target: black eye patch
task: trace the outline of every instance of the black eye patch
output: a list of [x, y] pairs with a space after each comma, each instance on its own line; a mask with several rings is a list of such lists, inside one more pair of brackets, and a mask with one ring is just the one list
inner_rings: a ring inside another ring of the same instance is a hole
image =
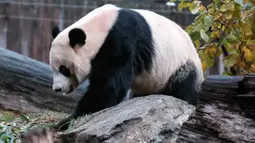
[[69, 70], [66, 66], [62, 65], [60, 65], [59, 70], [60, 73], [67, 77], [70, 77], [71, 75], [70, 71]]

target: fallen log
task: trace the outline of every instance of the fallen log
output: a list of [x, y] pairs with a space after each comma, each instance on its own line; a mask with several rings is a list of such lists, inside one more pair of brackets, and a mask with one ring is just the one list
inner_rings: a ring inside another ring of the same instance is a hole
[[5, 109], [10, 110], [21, 112], [40, 112], [46, 109], [54, 111], [60, 111], [65, 113], [69, 113], [73, 111], [75, 105], [80, 97], [86, 90], [87, 82], [80, 86], [78, 90], [73, 94], [68, 96], [64, 96], [56, 93], [52, 91], [52, 72], [50, 66], [46, 64], [17, 53], [0, 47], [0, 107]]
[[181, 126], [183, 122], [187, 120], [190, 115], [195, 109], [195, 107], [183, 101], [170, 96], [158, 95], [149, 95], [151, 96], [132, 98], [134, 99], [127, 100], [113, 107], [100, 111], [77, 120], [74, 124], [68, 131], [60, 133], [54, 138], [59, 139], [54, 142], [65, 143], [70, 143], [68, 142], [77, 143], [85, 142], [88, 143], [99, 143], [103, 142], [116, 143], [150, 143], [148, 142], [157, 143], [170, 143], [174, 142], [177, 138], [178, 133]]
[[216, 76], [209, 76], [203, 84], [202, 91], [200, 94], [200, 103], [193, 114], [190, 117], [183, 125], [181, 128], [177, 142], [184, 143], [194, 143], [217, 142], [255, 142], [255, 93], [255, 76], [250, 74], [250, 75], [232, 77]]

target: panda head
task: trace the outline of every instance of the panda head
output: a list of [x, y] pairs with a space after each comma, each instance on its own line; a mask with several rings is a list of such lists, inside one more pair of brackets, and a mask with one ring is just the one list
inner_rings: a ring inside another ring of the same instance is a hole
[[50, 65], [53, 71], [53, 84], [52, 89], [57, 92], [62, 92], [60, 93], [66, 94], [70, 93], [76, 89], [79, 85], [81, 83], [86, 79], [90, 71], [90, 62], [89, 58], [85, 56], [86, 54], [84, 50], [86, 43], [86, 36], [85, 32], [81, 29], [79, 28], [75, 28], [67, 29], [61, 32], [58, 27], [55, 26], [52, 30], [52, 35], [54, 39], [51, 45], [51, 48], [49, 57]]

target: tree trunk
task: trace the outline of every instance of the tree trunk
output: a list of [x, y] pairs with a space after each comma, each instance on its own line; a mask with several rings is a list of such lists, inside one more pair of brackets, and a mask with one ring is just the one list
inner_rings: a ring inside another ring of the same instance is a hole
[[39, 112], [46, 109], [54, 111], [59, 111], [67, 113], [71, 113], [73, 109], [81, 95], [86, 91], [87, 81], [74, 93], [68, 96], [64, 96], [56, 93], [52, 91], [52, 72], [50, 66], [41, 62], [32, 59], [28, 57], [22, 55], [0, 47], [0, 106], [5, 109], [10, 110], [21, 112]]
[[232, 142], [255, 142], [255, 97], [254, 93], [255, 85], [255, 75], [247, 75], [243, 77], [241, 76], [232, 77], [214, 76], [208, 77], [203, 84], [202, 91], [200, 94], [200, 103], [196, 110], [190, 117], [183, 125], [180, 132], [177, 142], [185, 143], [187, 142], [191, 143]]

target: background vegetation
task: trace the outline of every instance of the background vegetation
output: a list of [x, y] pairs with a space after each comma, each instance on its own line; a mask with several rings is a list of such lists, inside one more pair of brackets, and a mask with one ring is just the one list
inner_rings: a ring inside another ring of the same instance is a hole
[[67, 115], [68, 114], [49, 111], [46, 110], [45, 112], [41, 113], [33, 113], [25, 115], [26, 114], [15, 113], [7, 111], [2, 112], [2, 110], [0, 110], [1, 111], [0, 116], [0, 143], [20, 143], [20, 136], [22, 133], [26, 133], [28, 130], [40, 127], [51, 127], [65, 117], [67, 117]]
[[[192, 24], [187, 27], [186, 30], [190, 35], [199, 53], [199, 55], [202, 60], [203, 69], [204, 71], [212, 66], [213, 66], [216, 57], [219, 57], [222, 53], [224, 56], [223, 62], [226, 70], [222, 75], [238, 75], [247, 73], [251, 73], [255, 72], [255, 0], [214, 0], [211, 4], [206, 7], [198, 0], [189, 1], [179, 0], [181, 1], [178, 7], [180, 11], [185, 8], [189, 9], [191, 13], [198, 15]], [[169, 0], [173, 2], [177, 0], [175, 0]]]

